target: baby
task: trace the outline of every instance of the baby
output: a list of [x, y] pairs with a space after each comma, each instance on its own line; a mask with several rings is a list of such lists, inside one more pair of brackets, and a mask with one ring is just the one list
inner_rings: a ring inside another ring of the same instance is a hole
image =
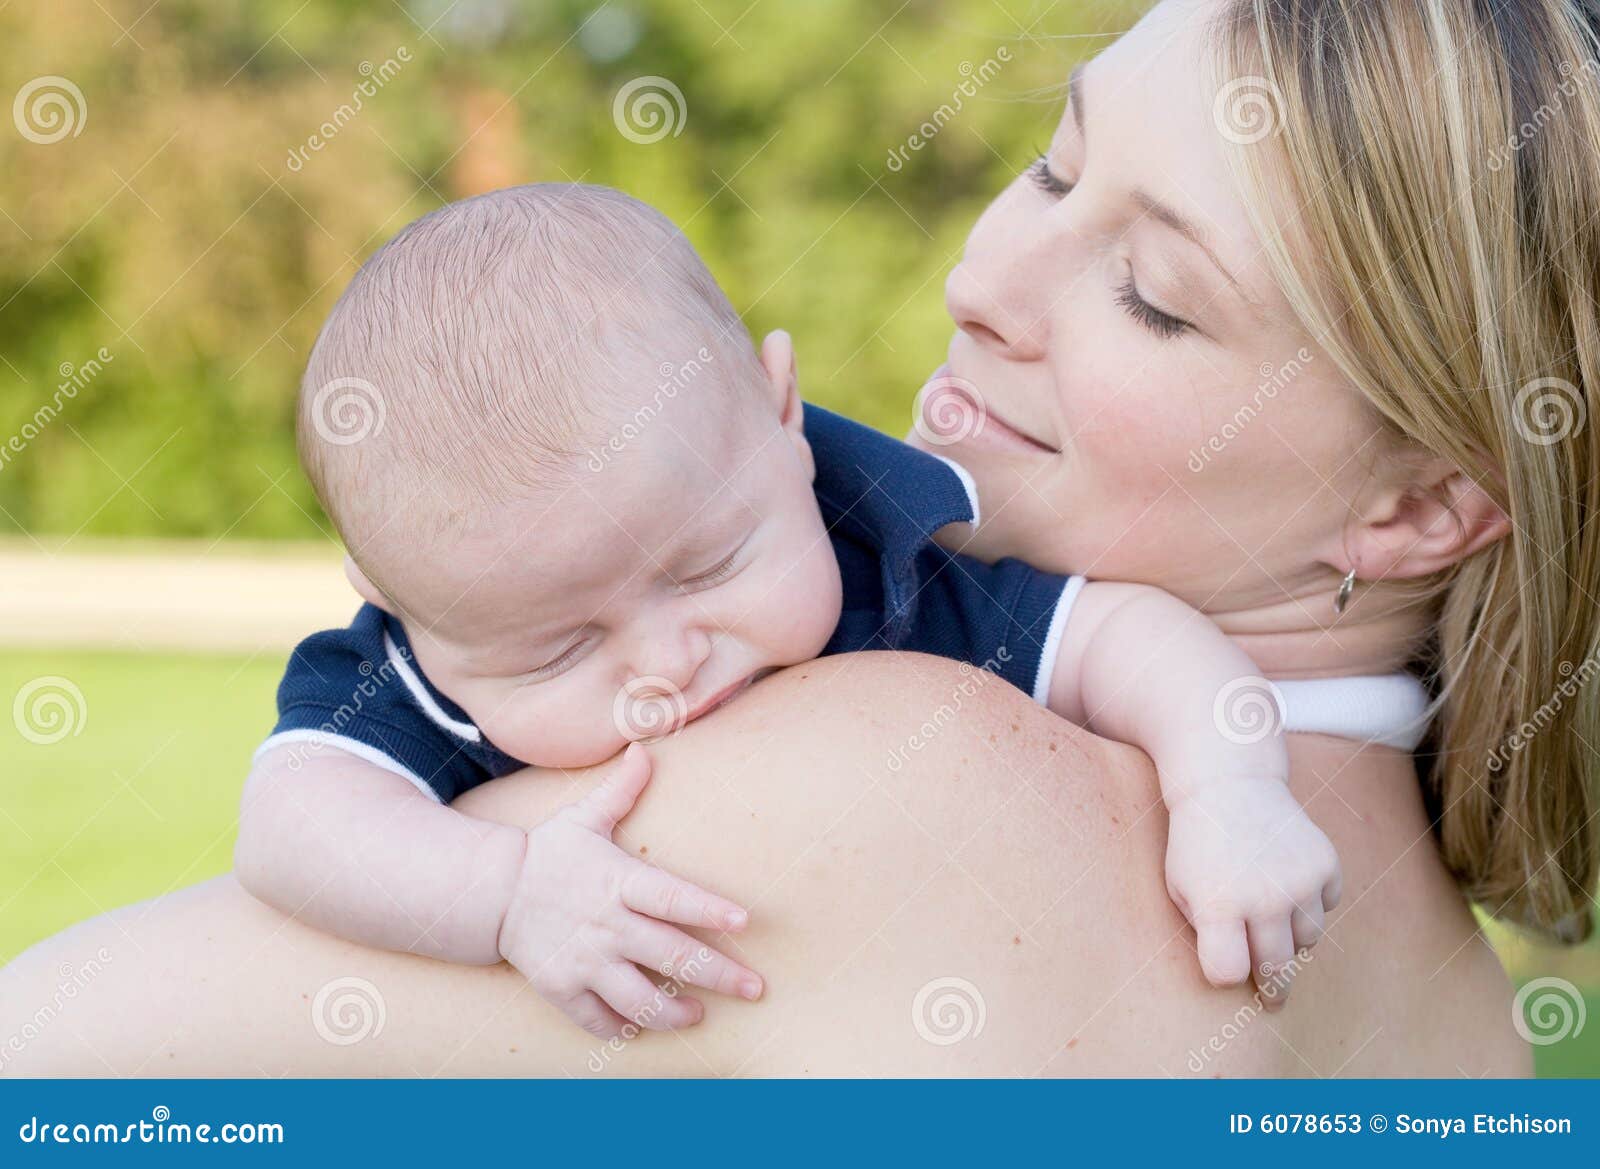
[[[353, 940], [467, 962], [509, 961], [568, 1016], [598, 1036], [698, 1022], [702, 1004], [663, 990], [640, 969], [751, 1000], [763, 993], [760, 976], [678, 928], [739, 931], [745, 910], [626, 853], [611, 837], [650, 777], [642, 739], [669, 732], [729, 701], [768, 672], [825, 654], [875, 648], [925, 651], [984, 666], [1072, 721], [1145, 749], [1155, 762], [1170, 815], [1167, 887], [1195, 929], [1202, 970], [1217, 985], [1268, 977], [1317, 936], [1339, 893], [1334, 849], [1288, 793], [1282, 733], [1228, 736], [1213, 715], [1219, 694], [1258, 673], [1249, 658], [1195, 610], [1150, 587], [1051, 576], [1010, 558], [990, 565], [942, 548], [981, 521], [972, 481], [958, 466], [800, 401], [791, 344], [777, 332], [757, 355], [738, 316], [681, 232], [644, 204], [604, 187], [549, 184], [500, 191], [442, 208], [407, 227], [360, 269], [319, 335], [302, 386], [299, 435], [304, 465], [347, 547], [346, 573], [366, 603], [348, 628], [318, 633], [297, 647], [279, 691], [279, 723], [258, 753], [240, 821], [239, 878], [259, 899]], [[527, 832], [474, 819], [447, 806], [469, 788], [529, 764], [565, 769], [603, 762], [626, 746], [622, 762], [593, 793]]]

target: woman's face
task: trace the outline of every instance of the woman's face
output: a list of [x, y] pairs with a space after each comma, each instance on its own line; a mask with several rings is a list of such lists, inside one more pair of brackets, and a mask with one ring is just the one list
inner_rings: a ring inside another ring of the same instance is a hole
[[1225, 612], [1324, 587], [1350, 503], [1368, 477], [1377, 427], [1360, 399], [1298, 326], [1271, 277], [1226, 164], [1227, 139], [1259, 135], [1248, 91], [1213, 93], [1204, 78], [1202, 34], [1215, 5], [1169, 0], [1076, 73], [1066, 109], [1041, 164], [1016, 179], [981, 216], [947, 285], [947, 305], [957, 326], [945, 367], [931, 379], [914, 443], [964, 464], [979, 482], [984, 520], [968, 550], [987, 557], [1017, 555], [1045, 568], [1159, 585], [1210, 612]]

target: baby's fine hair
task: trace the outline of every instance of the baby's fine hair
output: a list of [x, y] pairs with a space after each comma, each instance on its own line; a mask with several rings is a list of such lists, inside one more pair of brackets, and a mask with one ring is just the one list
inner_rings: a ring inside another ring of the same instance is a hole
[[760, 365], [741, 319], [684, 235], [656, 209], [614, 189], [586, 184], [542, 183], [500, 190], [447, 205], [408, 225], [364, 263], [332, 310], [314, 345], [300, 388], [297, 429], [300, 457], [319, 498], [358, 564], [370, 535], [398, 518], [413, 523], [430, 513], [445, 523], [450, 512], [551, 487], [657, 388], [662, 370], [697, 362], [710, 367], [695, 390], [737, 387], [760, 375]]

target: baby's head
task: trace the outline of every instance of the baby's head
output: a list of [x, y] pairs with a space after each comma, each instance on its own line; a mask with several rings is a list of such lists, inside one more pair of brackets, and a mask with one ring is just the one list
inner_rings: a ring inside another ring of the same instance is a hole
[[697, 716], [766, 670], [815, 657], [838, 622], [839, 572], [816, 505], [791, 352], [782, 340], [756, 355], [745, 327], [687, 240], [659, 212], [612, 189], [572, 184], [542, 184], [499, 191], [447, 206], [408, 226], [366, 262], [336, 305], [315, 345], [301, 388], [299, 430], [302, 461], [349, 551], [347, 571], [361, 595], [403, 620], [421, 669], [504, 751], [529, 763], [573, 767], [603, 760], [627, 742]]

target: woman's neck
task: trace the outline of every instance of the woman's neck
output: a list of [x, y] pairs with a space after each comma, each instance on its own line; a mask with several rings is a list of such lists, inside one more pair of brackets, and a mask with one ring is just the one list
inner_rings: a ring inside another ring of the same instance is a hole
[[1414, 594], [1407, 595], [1399, 588], [1378, 583], [1359, 588], [1342, 615], [1334, 611], [1334, 589], [1319, 589], [1229, 611], [1208, 611], [1208, 615], [1252, 657], [1265, 676], [1284, 679], [1387, 674], [1403, 669], [1432, 623], [1428, 606], [1418, 605]]

